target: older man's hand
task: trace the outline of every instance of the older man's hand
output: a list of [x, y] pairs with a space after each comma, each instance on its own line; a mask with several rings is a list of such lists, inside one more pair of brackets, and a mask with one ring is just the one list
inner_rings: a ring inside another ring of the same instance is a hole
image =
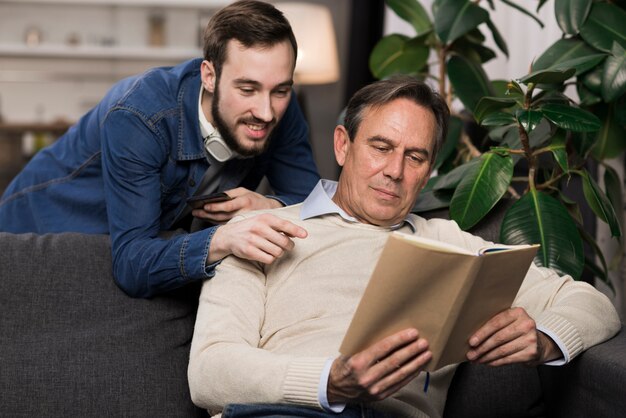
[[523, 363], [530, 366], [541, 364], [561, 357], [562, 353], [551, 339], [536, 329], [535, 321], [531, 318], [524, 309], [519, 307], [506, 310], [496, 315], [478, 330], [469, 340], [471, 349], [467, 354], [468, 360], [479, 363], [493, 366], [497, 366], [515, 363]]
[[339, 357], [333, 362], [330, 373], [328, 385], [327, 398], [330, 403], [346, 403], [356, 401], [378, 401], [388, 397], [413, 380], [432, 357], [432, 353], [428, 349], [428, 343], [424, 338], [420, 338], [417, 329], [406, 329], [388, 337], [360, 352], [350, 357]]

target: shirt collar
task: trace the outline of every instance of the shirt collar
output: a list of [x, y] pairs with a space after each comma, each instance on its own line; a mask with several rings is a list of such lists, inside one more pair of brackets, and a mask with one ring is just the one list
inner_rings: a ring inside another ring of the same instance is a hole
[[[210, 147], [205, 146], [206, 151], [215, 159], [220, 162], [223, 162], [236, 157], [238, 155], [228, 147], [221, 137], [219, 132], [208, 120], [203, 112], [202, 103], [204, 89], [201, 83], [198, 101], [198, 116], [202, 138], [206, 141], [212, 136], [217, 136], [222, 148], [220, 153], [221, 155], [216, 155]], [[223, 155], [230, 155], [228, 157], [224, 157]]]
[[[357, 219], [349, 215], [335, 203], [332, 199], [337, 189], [337, 182], [325, 179], [321, 179], [303, 203], [300, 213], [301, 220], [318, 217], [328, 214], [338, 214], [345, 220], [349, 222], [359, 222]], [[416, 232], [416, 226], [413, 219], [408, 215], [402, 222], [389, 228], [395, 230], [401, 228], [405, 223], [409, 225], [414, 232]]]
[[204, 89], [201, 84], [199, 93], [198, 104], [198, 116], [202, 138], [206, 138], [215, 132], [215, 128], [212, 125], [207, 119], [203, 111], [202, 104], [202, 100]]

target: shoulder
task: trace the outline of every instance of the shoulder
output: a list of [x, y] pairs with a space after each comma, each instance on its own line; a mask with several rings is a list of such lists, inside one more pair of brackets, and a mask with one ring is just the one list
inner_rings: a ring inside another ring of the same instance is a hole
[[455, 221], [441, 218], [435, 218], [427, 219], [414, 214], [409, 214], [416, 227], [415, 234], [424, 237], [448, 243], [472, 250], [475, 250], [482, 247], [490, 242], [468, 232], [462, 230]]
[[300, 212], [302, 205], [301, 203], [287, 206], [280, 208], [261, 210], [252, 211], [243, 213], [236, 216], [232, 218], [230, 222], [236, 222], [241, 220], [248, 219], [261, 215], [272, 215], [289, 221], [298, 224], [304, 223], [303, 222], [300, 217]]
[[130, 77], [121, 81], [114, 85], [109, 94], [114, 101], [114, 106], [121, 108], [136, 109], [147, 115], [154, 112], [161, 112], [168, 107], [176, 108], [183, 89], [189, 88], [190, 81], [199, 77], [200, 62], [197, 58], [172, 67], [156, 67], [148, 70], [141, 74]]

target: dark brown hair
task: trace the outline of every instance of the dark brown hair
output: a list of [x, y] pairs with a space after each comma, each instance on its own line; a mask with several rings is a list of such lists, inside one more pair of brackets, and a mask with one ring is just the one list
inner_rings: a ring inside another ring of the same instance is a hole
[[373, 107], [380, 107], [398, 98], [406, 98], [423, 107], [432, 111], [436, 121], [435, 141], [431, 162], [435, 161], [436, 156], [446, 137], [450, 112], [445, 100], [425, 83], [413, 77], [407, 76], [395, 76], [388, 79], [377, 81], [362, 88], [353, 95], [348, 104], [343, 124], [349, 136], [351, 142], [356, 136], [366, 110]]
[[261, 1], [243, 0], [231, 4], [223, 8], [214, 14], [209, 21], [204, 33], [204, 59], [212, 62], [218, 78], [225, 60], [228, 42], [233, 38], [247, 48], [255, 46], [270, 47], [286, 40], [290, 42], [294, 52], [294, 60], [297, 55], [297, 43], [291, 27], [283, 13], [272, 5]]

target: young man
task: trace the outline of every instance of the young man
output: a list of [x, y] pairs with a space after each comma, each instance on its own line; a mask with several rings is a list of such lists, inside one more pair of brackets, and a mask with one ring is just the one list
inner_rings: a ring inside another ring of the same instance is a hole
[[[426, 220], [409, 212], [431, 172], [436, 153], [446, 133], [448, 110], [443, 100], [422, 83], [406, 76], [374, 83], [358, 91], [348, 105], [344, 125], [336, 127], [334, 137], [336, 160], [343, 167], [338, 183], [321, 181], [303, 203], [271, 212], [308, 230], [307, 239], [298, 240], [294, 249], [269, 266], [228, 256], [217, 269], [216, 276], [203, 284], [188, 372], [193, 402], [213, 413], [223, 412], [222, 418], [255, 416], [358, 417], [441, 417], [455, 366], [445, 367], [430, 374], [430, 385], [425, 393], [425, 373], [420, 373], [431, 357], [427, 342], [416, 329], [403, 330], [350, 357], [339, 356], [338, 349], [386, 239], [393, 229], [443, 241], [477, 251], [486, 241], [460, 230], [455, 222], [438, 219]], [[614, 335], [621, 325], [610, 300], [590, 286], [532, 265], [512, 308], [497, 314], [470, 338], [469, 360], [496, 366], [509, 363], [540, 364], [564, 364], [587, 348]]]
[[[132, 296], [147, 297], [211, 277], [216, 263], [229, 253], [268, 264], [293, 246], [292, 237], [303, 237], [306, 232], [293, 224], [269, 215], [219, 227], [214, 226], [191, 233], [178, 234], [168, 240], [159, 238], [161, 232], [184, 227], [195, 231], [199, 219], [221, 224], [239, 213], [256, 209], [273, 208], [302, 201], [319, 179], [308, 141], [308, 128], [292, 93], [292, 79], [298, 48], [291, 27], [281, 12], [269, 4], [258, 1], [240, 1], [226, 7], [213, 16], [205, 31], [204, 59], [191, 60], [172, 68], [158, 68], [117, 83], [103, 100], [52, 146], [40, 152], [13, 181], [0, 200], [0, 230], [17, 233], [28, 232], [42, 233], [70, 231], [111, 234], [114, 275], [120, 287]], [[194, 210], [187, 203], [188, 197], [223, 191], [233, 200], [208, 204]], [[254, 192], [265, 175], [276, 196], [266, 197]]]

